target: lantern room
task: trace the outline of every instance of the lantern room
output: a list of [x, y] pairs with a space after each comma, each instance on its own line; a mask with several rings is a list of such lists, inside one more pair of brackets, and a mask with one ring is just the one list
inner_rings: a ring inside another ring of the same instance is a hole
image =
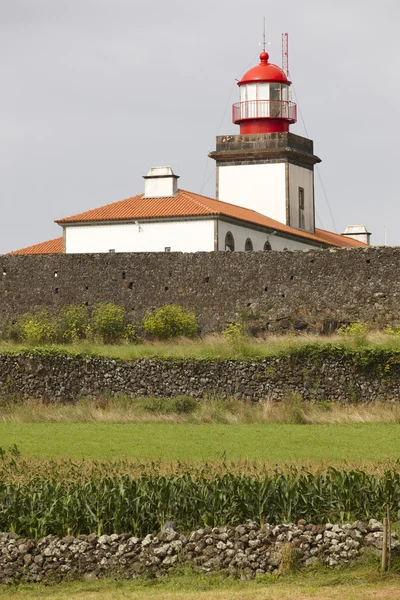
[[289, 125], [297, 121], [297, 108], [295, 103], [291, 102], [291, 92], [290, 87], [291, 83], [282, 69], [276, 65], [269, 63], [269, 55], [265, 51], [260, 54], [260, 64], [247, 72], [238, 83], [240, 90], [240, 102], [233, 105], [233, 122], [240, 125], [240, 134], [289, 132]]

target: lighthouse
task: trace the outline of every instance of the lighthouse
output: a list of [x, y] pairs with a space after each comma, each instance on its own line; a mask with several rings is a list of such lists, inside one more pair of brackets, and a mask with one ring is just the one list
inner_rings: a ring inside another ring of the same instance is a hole
[[270, 62], [268, 53], [264, 50], [260, 55], [258, 64], [245, 73], [238, 83], [240, 100], [232, 105], [232, 122], [240, 127], [240, 134], [216, 136], [216, 151], [210, 152], [209, 156], [216, 161], [216, 196], [219, 200], [249, 208], [294, 228], [313, 233], [315, 229], [314, 183], [314, 165], [321, 160], [314, 154], [313, 141], [290, 132], [290, 126], [297, 122], [297, 107], [291, 98], [291, 82], [288, 77], [288, 71]]
[[240, 102], [233, 104], [233, 122], [240, 125], [240, 131], [242, 135], [257, 133], [266, 133], [289, 132], [289, 125], [297, 121], [297, 108], [295, 103], [291, 102], [290, 87], [291, 83], [281, 68], [269, 62], [269, 54], [264, 51], [260, 54], [260, 64], [249, 70], [238, 83], [240, 91]]

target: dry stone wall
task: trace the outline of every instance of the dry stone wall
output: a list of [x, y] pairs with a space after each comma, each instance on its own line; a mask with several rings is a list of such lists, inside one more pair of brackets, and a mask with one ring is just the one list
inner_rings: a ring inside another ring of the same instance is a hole
[[[167, 573], [170, 568], [182, 565], [192, 565], [201, 572], [223, 571], [246, 578], [251, 578], [258, 574], [277, 573], [289, 551], [299, 566], [309, 566], [318, 563], [334, 567], [346, 565], [363, 555], [369, 549], [378, 555], [382, 549], [383, 535], [382, 524], [372, 519], [368, 523], [359, 522], [341, 525], [330, 524], [315, 526], [302, 521], [297, 524], [265, 525], [261, 528], [255, 522], [248, 522], [235, 528], [227, 526], [200, 529], [188, 535], [181, 534], [172, 528], [167, 528], [159, 534], [138, 538], [127, 535], [81, 535], [76, 538], [69, 536], [62, 538], [50, 535], [38, 540], [20, 538], [14, 534], [0, 534], [0, 583], [11, 583], [20, 581], [43, 582], [83, 577], [88, 580], [118, 573], [128, 579], [135, 578], [144, 573], [152, 572], [159, 576]], [[392, 533], [391, 546], [393, 553], [398, 551], [399, 543], [397, 534]]]
[[18, 314], [44, 307], [54, 312], [69, 304], [86, 304], [89, 308], [102, 301], [109, 301], [123, 305], [133, 323], [140, 323], [146, 311], [170, 303], [176, 303], [193, 309], [198, 316], [202, 332], [218, 331], [240, 315], [245, 316], [255, 331], [285, 331], [289, 329], [328, 332], [334, 330], [338, 324], [362, 320], [376, 327], [400, 323], [400, 248], [370, 248], [366, 249], [339, 249], [286, 252], [218, 253], [157, 253], [35, 256], [9, 255], [0, 256], [0, 321], [15, 319]]
[[315, 356], [306, 354], [277, 356], [255, 361], [246, 360], [144, 359], [129, 361], [118, 361], [106, 358], [57, 354], [0, 354], [0, 397], [32, 398], [47, 401], [73, 402], [85, 397], [97, 397], [103, 395], [138, 397], [171, 397], [179, 395], [188, 395], [195, 398], [208, 397], [248, 399], [256, 402], [267, 398], [278, 400], [290, 393], [297, 392], [306, 400], [319, 400], [353, 402], [390, 401], [400, 398], [400, 358], [393, 360], [393, 354], [386, 356], [383, 351], [375, 368], [355, 361], [354, 355], [338, 352], [331, 355], [328, 350], [326, 355]]

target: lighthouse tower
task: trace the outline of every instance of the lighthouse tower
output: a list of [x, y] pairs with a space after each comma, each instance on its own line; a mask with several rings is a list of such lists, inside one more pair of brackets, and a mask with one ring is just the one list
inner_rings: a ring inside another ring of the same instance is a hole
[[232, 106], [232, 121], [240, 127], [240, 135], [216, 136], [216, 150], [210, 153], [210, 157], [216, 160], [216, 197], [220, 200], [252, 209], [289, 226], [311, 232], [315, 230], [314, 189], [314, 165], [321, 160], [314, 154], [312, 140], [290, 133], [288, 128], [297, 121], [297, 106], [291, 99], [291, 84], [285, 71], [278, 66], [269, 62], [269, 55], [264, 50], [260, 55], [260, 63], [246, 72], [238, 83], [241, 100]]
[[240, 125], [240, 134], [289, 132], [289, 124], [297, 122], [297, 105], [290, 101], [290, 87], [291, 83], [282, 69], [275, 65], [270, 63], [268, 53], [264, 51], [260, 55], [260, 64], [247, 72], [238, 83], [240, 90], [240, 102], [233, 105], [233, 122]]

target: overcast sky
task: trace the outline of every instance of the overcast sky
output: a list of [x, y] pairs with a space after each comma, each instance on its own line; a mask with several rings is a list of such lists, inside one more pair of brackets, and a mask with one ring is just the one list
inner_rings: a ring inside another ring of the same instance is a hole
[[[365, 223], [373, 234], [372, 243], [382, 245], [384, 228], [387, 224], [387, 243], [400, 246], [399, 197], [395, 176], [399, 177], [400, 92], [399, 73], [400, 43], [399, 39], [400, 0], [287, 0], [283, 2], [260, 0], [81, 0], [0, 0], [0, 51], [1, 71], [0, 118], [0, 192], [1, 196], [0, 253], [59, 236], [62, 229], [53, 220], [143, 192], [143, 175], [154, 165], [171, 165], [180, 178], [180, 187], [215, 197], [215, 166], [206, 154], [215, 147], [215, 135], [240, 132], [231, 122], [231, 104], [239, 99], [235, 79], [258, 62], [264, 14], [267, 20], [270, 60], [281, 65], [281, 32], [289, 32], [289, 69], [308, 135], [314, 140], [315, 152], [322, 160], [316, 180], [317, 226], [342, 232], [347, 224]], [[302, 120], [291, 131], [306, 136]]]

